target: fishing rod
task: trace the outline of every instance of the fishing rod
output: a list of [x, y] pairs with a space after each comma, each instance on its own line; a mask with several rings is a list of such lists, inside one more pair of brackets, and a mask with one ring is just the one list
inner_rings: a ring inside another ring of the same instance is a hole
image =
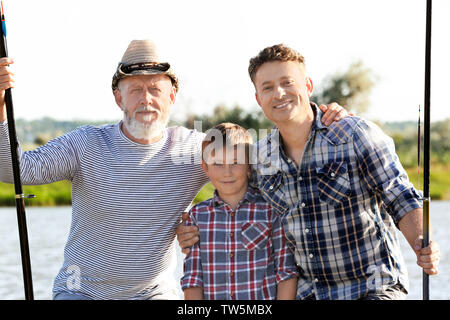
[[[425, 88], [424, 111], [424, 156], [423, 189], [423, 247], [429, 246], [430, 234], [430, 158], [430, 101], [431, 93], [430, 95], [431, 73], [431, 35], [432, 13], [432, 0], [427, 0], [426, 21], [426, 39], [425, 62]], [[429, 300], [429, 275], [423, 272], [423, 300]]]
[[[33, 195], [25, 196], [23, 193], [20, 172], [20, 166], [18, 154], [18, 144], [15, 126], [11, 89], [6, 89], [4, 100], [6, 105], [8, 128], [10, 144], [11, 155], [13, 170], [15, 194], [15, 198], [17, 213], [20, 245], [25, 295], [25, 300], [34, 300], [33, 291], [31, 265], [28, 241], [24, 199], [34, 197]], [[0, 53], [1, 57], [8, 57], [8, 54], [6, 38], [6, 26], [3, 7], [3, 3], [1, 0], [0, 13], [1, 20], [0, 27], [1, 31], [0, 42]]]

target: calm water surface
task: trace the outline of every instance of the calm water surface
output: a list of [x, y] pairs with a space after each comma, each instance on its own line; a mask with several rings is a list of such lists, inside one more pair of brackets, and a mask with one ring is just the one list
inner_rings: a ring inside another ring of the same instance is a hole
[[[67, 207], [33, 208], [28, 207], [27, 212], [27, 218], [29, 239], [32, 264], [33, 280], [35, 299], [51, 299], [52, 293], [53, 281], [59, 271], [63, 261], [63, 253], [65, 242], [69, 233], [71, 208]], [[0, 299], [23, 299], [24, 295], [18, 233], [15, 208], [0, 208]], [[441, 259], [439, 275], [430, 278], [430, 292], [431, 299], [450, 299], [450, 238], [447, 231], [450, 227], [450, 201], [434, 201], [431, 205], [433, 239], [440, 244], [441, 252]], [[401, 243], [410, 278], [410, 288], [409, 299], [422, 299], [422, 271], [416, 264], [416, 256], [402, 236]], [[183, 255], [178, 249], [177, 253], [178, 263], [174, 275], [178, 280], [182, 274], [182, 263]], [[181, 299], [181, 290], [179, 290]]]

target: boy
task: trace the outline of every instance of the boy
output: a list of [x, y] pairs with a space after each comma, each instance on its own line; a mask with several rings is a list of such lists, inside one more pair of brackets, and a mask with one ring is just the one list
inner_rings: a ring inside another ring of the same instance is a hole
[[248, 162], [249, 146], [252, 142], [250, 134], [240, 126], [229, 123], [222, 123], [209, 131], [202, 144], [202, 168], [216, 189], [213, 198], [199, 203], [191, 209], [188, 224], [198, 225], [201, 239], [191, 250], [185, 259], [184, 274], [180, 282], [186, 299], [254, 300], [273, 299], [295, 299], [296, 295], [298, 273], [293, 256], [286, 242], [282, 226], [277, 215], [263, 199], [257, 190], [249, 186], [248, 181], [250, 170]]

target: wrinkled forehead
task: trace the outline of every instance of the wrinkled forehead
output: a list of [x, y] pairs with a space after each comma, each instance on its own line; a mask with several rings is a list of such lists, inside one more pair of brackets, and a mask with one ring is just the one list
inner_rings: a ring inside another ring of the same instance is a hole
[[119, 87], [137, 86], [146, 84], [147, 85], [154, 85], [171, 87], [172, 83], [170, 77], [164, 74], [155, 74], [151, 75], [133, 75], [127, 76], [121, 79], [118, 84]]

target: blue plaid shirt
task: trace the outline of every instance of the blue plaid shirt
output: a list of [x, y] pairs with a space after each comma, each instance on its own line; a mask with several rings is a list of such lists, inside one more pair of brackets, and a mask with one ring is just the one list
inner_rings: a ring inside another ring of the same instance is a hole
[[271, 133], [257, 143], [253, 153], [253, 184], [259, 188], [262, 195], [280, 214], [288, 242], [295, 253], [296, 262], [302, 271], [298, 283], [298, 299], [358, 299], [366, 294], [398, 283], [408, 290], [407, 271], [400, 251], [396, 227], [400, 219], [408, 212], [422, 206], [421, 197], [410, 182], [395, 152], [393, 141], [374, 124], [357, 117], [347, 117], [327, 127], [321, 123], [322, 113], [316, 105], [312, 104], [315, 117], [300, 166], [286, 156], [283, 150], [278, 129], [274, 128]]

